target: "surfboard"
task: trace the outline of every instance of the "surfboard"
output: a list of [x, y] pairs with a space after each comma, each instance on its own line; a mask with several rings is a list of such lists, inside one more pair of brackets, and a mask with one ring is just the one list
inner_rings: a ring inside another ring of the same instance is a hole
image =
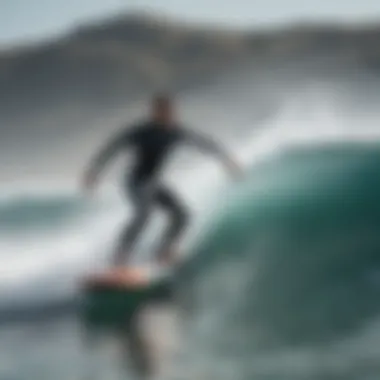
[[132, 318], [141, 307], [149, 303], [164, 302], [170, 301], [173, 294], [173, 286], [174, 272], [173, 268], [156, 265], [142, 265], [130, 267], [120, 267], [89, 275], [85, 277], [82, 283], [82, 316], [85, 323], [91, 327], [116, 327], [126, 323]]
[[139, 289], [150, 286], [155, 282], [159, 281], [165, 277], [169, 276], [171, 271], [170, 268], [161, 266], [145, 265], [146, 266], [124, 267], [120, 267], [109, 270], [102, 273], [93, 274], [86, 277], [84, 281], [84, 286], [87, 288], [108, 288], [110, 289], [115, 288], [128, 290]]

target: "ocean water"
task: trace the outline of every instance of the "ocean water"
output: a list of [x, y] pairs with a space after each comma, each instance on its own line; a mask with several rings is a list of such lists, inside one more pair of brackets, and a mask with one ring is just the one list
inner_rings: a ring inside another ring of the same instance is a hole
[[193, 349], [188, 354], [197, 363], [207, 356], [207, 361], [199, 370], [212, 375], [220, 362], [228, 368], [220, 369], [219, 378], [230, 379], [235, 370], [235, 378], [242, 379], [374, 379], [379, 376], [378, 315], [380, 308], [380, 265], [379, 248], [380, 206], [378, 200], [380, 177], [378, 171], [380, 148], [379, 143], [350, 143], [346, 142], [290, 150], [255, 167], [247, 183], [232, 193], [225, 206], [213, 220], [210, 228], [194, 248], [196, 256], [181, 275], [183, 304], [192, 314], [190, 325]]
[[[177, 277], [177, 300], [169, 310], [152, 310], [146, 327], [154, 341], [159, 334], [160, 346], [173, 338], [176, 342], [175, 354], [160, 359], [168, 373], [157, 378], [174, 379], [269, 380], [367, 380], [378, 379], [380, 374], [380, 233], [380, 145], [375, 120], [369, 118], [360, 127], [346, 124], [327, 106], [304, 115], [293, 101], [259, 130], [254, 130], [233, 142], [230, 147], [246, 166], [246, 178], [235, 183], [228, 180], [213, 162], [195, 161], [185, 169], [171, 172], [167, 179], [184, 197], [193, 211], [193, 224], [182, 249], [187, 258]], [[104, 191], [95, 199], [84, 198], [77, 189], [58, 185], [37, 184], [16, 184], [3, 189], [0, 199], [0, 380], [134, 379], [129, 363], [117, 349], [118, 339], [105, 335], [94, 350], [88, 349], [78, 313], [78, 281], [84, 274], [104, 266], [121, 226], [129, 216], [129, 205], [116, 190]], [[157, 215], [137, 251], [136, 260], [148, 260], [163, 221]]]

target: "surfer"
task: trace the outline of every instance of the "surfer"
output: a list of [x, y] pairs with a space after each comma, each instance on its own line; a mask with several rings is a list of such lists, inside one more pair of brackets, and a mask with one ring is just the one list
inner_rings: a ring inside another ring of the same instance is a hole
[[189, 221], [187, 209], [170, 188], [163, 185], [160, 181], [161, 170], [175, 147], [181, 143], [193, 145], [205, 152], [213, 154], [221, 159], [228, 171], [235, 176], [241, 175], [241, 168], [220, 145], [208, 136], [189, 130], [178, 123], [175, 117], [174, 104], [173, 100], [166, 94], [160, 94], [153, 97], [150, 116], [147, 120], [122, 129], [94, 157], [84, 175], [84, 186], [86, 190], [91, 191], [95, 188], [101, 173], [110, 160], [118, 153], [131, 148], [135, 154], [135, 162], [131, 172], [126, 177], [125, 182], [128, 195], [134, 207], [135, 213], [133, 220], [127, 225], [123, 231], [114, 256], [113, 262], [115, 266], [120, 266], [129, 256], [149, 217], [153, 207], [157, 206], [163, 209], [171, 219], [158, 251], [158, 262], [170, 264], [176, 259], [176, 247]]

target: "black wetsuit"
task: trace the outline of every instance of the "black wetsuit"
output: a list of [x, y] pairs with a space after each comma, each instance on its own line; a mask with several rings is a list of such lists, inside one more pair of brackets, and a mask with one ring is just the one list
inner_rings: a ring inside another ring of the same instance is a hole
[[95, 159], [91, 168], [94, 174], [100, 171], [110, 158], [121, 150], [132, 149], [135, 154], [135, 161], [131, 172], [126, 181], [129, 194], [136, 212], [134, 219], [127, 227], [122, 234], [115, 258], [115, 264], [121, 264], [125, 255], [130, 252], [137, 238], [148, 220], [152, 206], [156, 205], [164, 209], [171, 216], [171, 221], [163, 239], [159, 252], [165, 252], [172, 244], [178, 240], [188, 221], [187, 211], [171, 190], [159, 183], [159, 176], [169, 155], [179, 143], [191, 144], [207, 152], [216, 154], [224, 157], [224, 151], [210, 138], [178, 126], [171, 127], [157, 124], [156, 122], [148, 121], [121, 131], [111, 140]]

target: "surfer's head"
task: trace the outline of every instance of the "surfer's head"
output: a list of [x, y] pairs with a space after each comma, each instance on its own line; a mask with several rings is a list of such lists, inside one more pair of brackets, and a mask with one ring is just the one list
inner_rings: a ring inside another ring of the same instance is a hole
[[174, 117], [174, 112], [173, 101], [171, 97], [167, 94], [162, 94], [162, 93], [154, 96], [152, 100], [152, 117], [154, 121], [161, 125], [168, 126], [172, 125]]

